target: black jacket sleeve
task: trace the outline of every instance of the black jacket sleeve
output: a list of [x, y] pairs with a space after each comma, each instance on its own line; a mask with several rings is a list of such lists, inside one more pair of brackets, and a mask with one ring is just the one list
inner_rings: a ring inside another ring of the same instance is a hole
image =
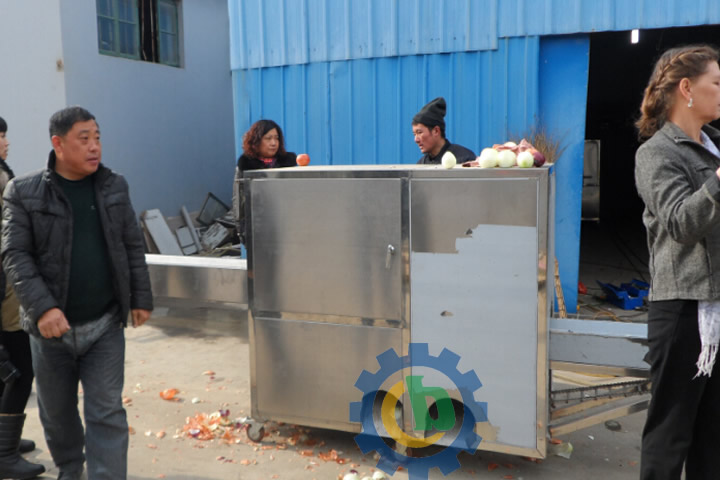
[[122, 182], [122, 187], [127, 198], [127, 207], [123, 209], [123, 227], [122, 238], [125, 248], [127, 256], [130, 276], [130, 309], [138, 309], [153, 310], [153, 298], [148, 269], [145, 258], [143, 237], [138, 223], [137, 218], [129, 198], [129, 189], [125, 177], [117, 176]]
[[277, 158], [277, 167], [292, 167], [297, 166], [297, 155], [293, 152], [287, 152], [283, 155], [279, 155]]
[[34, 251], [32, 222], [30, 213], [17, 193], [15, 182], [11, 181], [5, 189], [2, 213], [2, 237], [1, 248], [3, 269], [8, 279], [13, 285], [16, 294], [27, 315], [35, 325], [44, 313], [52, 308], [60, 307], [58, 299], [54, 298], [37, 267]]

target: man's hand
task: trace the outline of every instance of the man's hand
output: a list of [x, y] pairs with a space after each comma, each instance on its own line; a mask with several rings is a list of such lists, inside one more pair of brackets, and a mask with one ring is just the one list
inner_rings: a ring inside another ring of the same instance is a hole
[[65, 333], [70, 330], [70, 325], [62, 311], [58, 308], [52, 308], [43, 314], [38, 321], [38, 328], [42, 336], [45, 338], [61, 337]]
[[151, 313], [149, 310], [141, 309], [132, 309], [131, 311], [132, 317], [133, 327], [138, 327], [143, 325], [150, 317]]

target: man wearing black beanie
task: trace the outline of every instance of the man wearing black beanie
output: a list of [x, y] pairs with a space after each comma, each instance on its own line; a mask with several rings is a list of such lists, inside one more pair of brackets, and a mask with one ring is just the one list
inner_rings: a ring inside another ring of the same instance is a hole
[[476, 158], [475, 154], [470, 150], [457, 144], [453, 144], [445, 138], [445, 125], [446, 103], [444, 97], [438, 97], [427, 104], [413, 117], [412, 125], [415, 142], [424, 155], [417, 164], [440, 164], [444, 154], [449, 151], [455, 155], [458, 165]]

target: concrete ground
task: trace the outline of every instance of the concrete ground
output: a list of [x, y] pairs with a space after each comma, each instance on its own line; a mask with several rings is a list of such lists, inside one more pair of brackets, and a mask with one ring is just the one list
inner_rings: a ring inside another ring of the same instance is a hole
[[[217, 480], [238, 479], [313, 479], [336, 480], [353, 468], [361, 476], [371, 476], [377, 461], [372, 454], [365, 456], [357, 449], [352, 434], [328, 430], [271, 424], [267, 429], [272, 434], [259, 445], [249, 441], [244, 431], [232, 425], [250, 414], [248, 337], [246, 314], [239, 311], [159, 305], [151, 321], [140, 329], [127, 329], [126, 385], [124, 395], [130, 428], [129, 479]], [[462, 468], [448, 476], [454, 479], [597, 480], [633, 480], [639, 477], [640, 434], [645, 417], [644, 412], [620, 419], [620, 431], [611, 431], [601, 424], [559, 438], [574, 448], [569, 459], [553, 454], [535, 463], [520, 457], [479, 451], [474, 455], [460, 454]], [[644, 311], [629, 312], [616, 309], [602, 302], [595, 280], [618, 283], [638, 277], [633, 250], [642, 249], [638, 239], [622, 239], [597, 227], [584, 225], [580, 280], [590, 288], [588, 295], [580, 295], [580, 314], [586, 317], [615, 315], [627, 321], [643, 321]], [[28, 418], [24, 437], [35, 439], [39, 448], [27, 456], [29, 460], [44, 464], [48, 470], [41, 478], [56, 478], [57, 474], [44, 441], [33, 394], [27, 410]], [[201, 418], [222, 410], [227, 416], [211, 420]], [[407, 472], [399, 471], [392, 478], [407, 479]], [[429, 478], [445, 478], [436, 468]], [[212, 431], [207, 428], [214, 422], [220, 424]], [[564, 443], [554, 448], [562, 451], [568, 446]], [[161, 392], [172, 399], [163, 399]], [[216, 438], [200, 440], [203, 436]]]
[[[149, 323], [139, 329], [127, 329], [126, 387], [124, 395], [131, 429], [129, 457], [129, 478], [134, 479], [214, 480], [241, 479], [336, 479], [353, 468], [363, 476], [372, 474], [376, 461], [373, 455], [363, 456], [356, 447], [352, 434], [320, 429], [303, 429], [288, 425], [268, 427], [273, 435], [257, 445], [249, 441], [242, 429], [227, 428], [227, 439], [197, 440], [183, 431], [188, 418], [229, 409], [228, 419], [247, 416], [250, 409], [247, 323], [242, 312], [214, 310], [160, 307]], [[579, 479], [637, 479], [638, 473], [640, 434], [645, 414], [636, 414], [620, 420], [621, 431], [610, 431], [601, 424], [560, 438], [574, 447], [569, 459], [554, 455], [537, 463], [515, 456], [478, 452], [474, 455], [460, 454], [462, 468], [449, 476], [458, 479], [534, 479], [538, 480]], [[44, 442], [33, 395], [27, 411], [28, 418], [24, 437], [35, 439], [40, 448], [27, 456], [30, 460], [43, 463], [49, 471], [40, 478], [56, 478], [57, 474]], [[333, 449], [347, 463], [321, 459], [321, 455], [331, 456]], [[172, 400], [164, 400], [160, 394], [171, 389], [179, 390]], [[434, 470], [429, 478], [444, 478], [439, 471]], [[400, 471], [393, 478], [407, 478], [407, 472]]]

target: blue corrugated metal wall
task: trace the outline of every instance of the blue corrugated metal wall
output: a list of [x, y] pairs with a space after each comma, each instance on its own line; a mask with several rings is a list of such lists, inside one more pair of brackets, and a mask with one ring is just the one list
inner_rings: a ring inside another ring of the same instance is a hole
[[240, 137], [257, 118], [273, 118], [283, 127], [289, 149], [310, 154], [313, 164], [363, 164], [414, 163], [421, 155], [411, 136], [411, 117], [430, 99], [443, 95], [448, 103], [447, 138], [477, 152], [483, 147], [526, 133], [533, 126], [537, 113], [537, 77], [539, 53], [539, 37], [522, 37], [500, 40], [497, 50], [354, 60], [234, 71], [237, 146], [241, 146]]
[[716, 0], [521, 0], [499, 0], [498, 31], [500, 36], [551, 35], [601, 31], [618, 31], [634, 29], [645, 29], [720, 23], [720, 3]]
[[313, 164], [412, 163], [420, 156], [410, 133], [411, 116], [430, 99], [443, 95], [448, 101], [447, 138], [477, 151], [485, 146], [524, 134], [541, 118], [551, 132], [564, 138], [566, 150], [557, 167], [556, 249], [568, 311], [575, 311], [578, 275], [582, 170], [589, 36], [575, 33], [720, 23], [720, 0], [241, 0], [228, 0], [231, 26], [231, 62], [233, 71], [236, 147], [239, 151], [242, 133], [258, 118], [273, 118], [284, 127], [289, 149], [310, 154]]
[[496, 18], [497, 0], [348, 0], [229, 0], [232, 37], [231, 63], [233, 69], [252, 68], [365, 58], [398, 56], [492, 49], [497, 44]]
[[363, 58], [386, 57], [494, 49], [499, 38], [567, 34], [587, 32], [711, 24], [720, 23], [720, 2], [716, 0], [228, 0], [232, 35], [231, 60], [233, 70]]

